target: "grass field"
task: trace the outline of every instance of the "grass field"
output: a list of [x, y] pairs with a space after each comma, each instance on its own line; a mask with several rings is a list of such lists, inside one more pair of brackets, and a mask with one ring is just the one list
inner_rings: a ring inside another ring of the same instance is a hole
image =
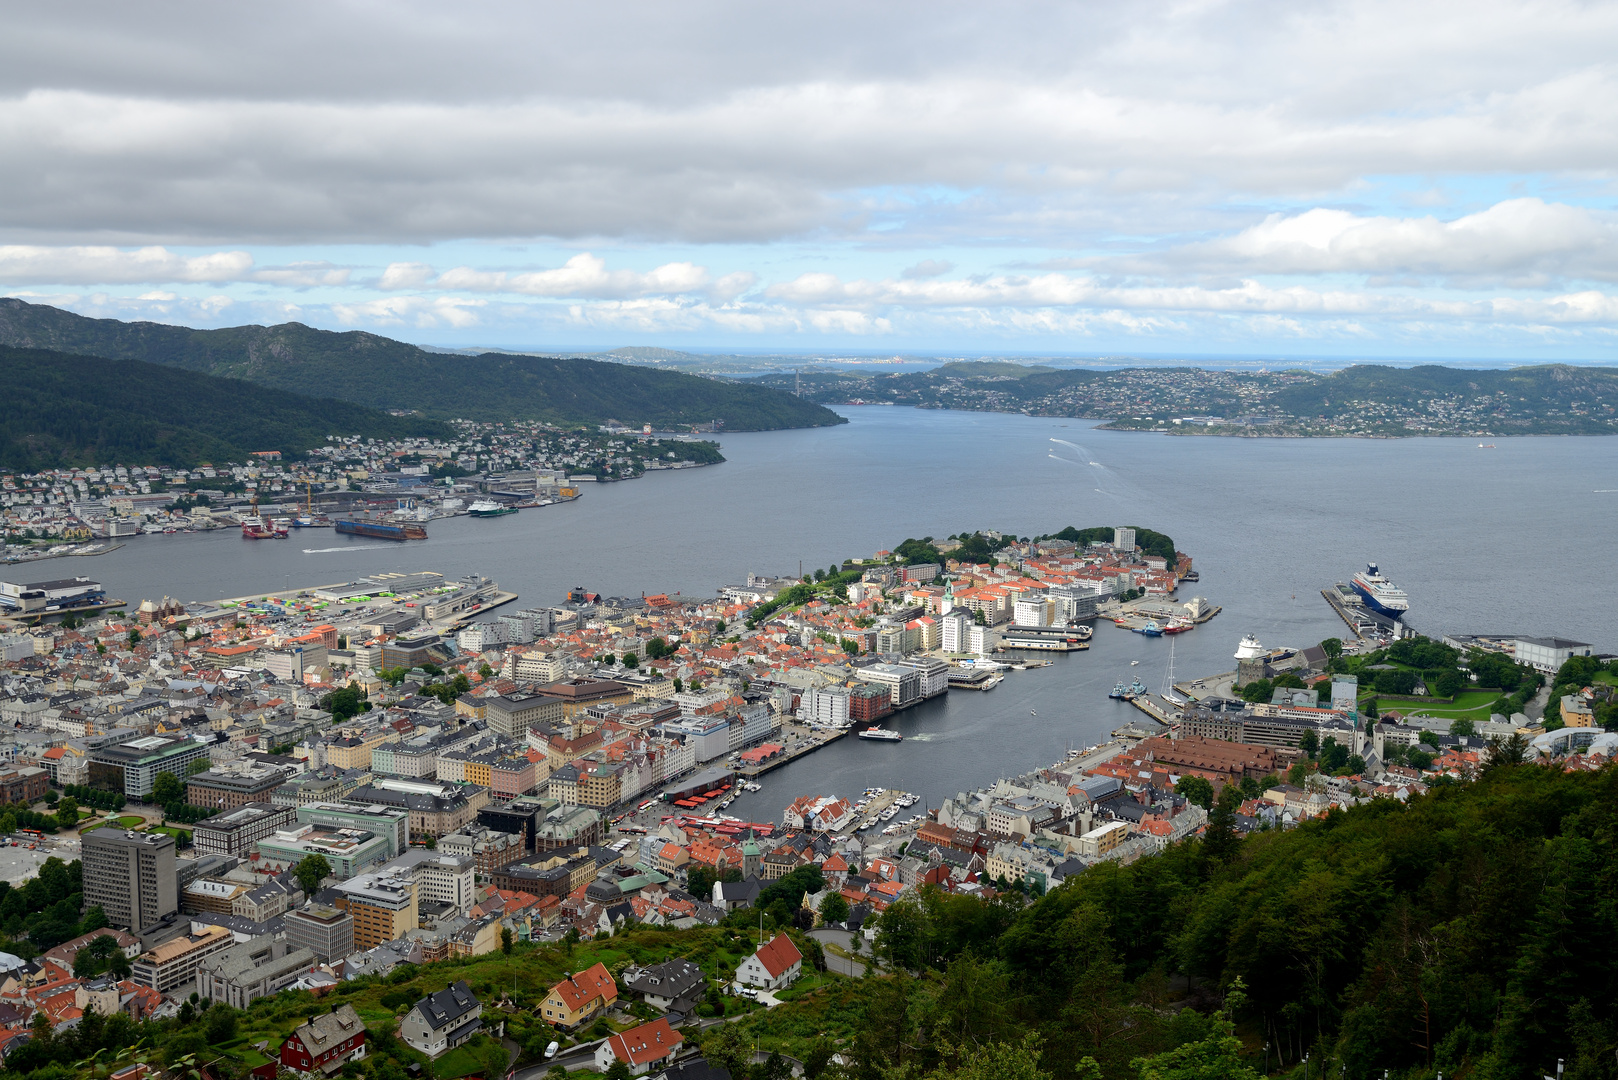
[[1376, 698], [1376, 707], [1380, 715], [1394, 710], [1404, 716], [1423, 715], [1448, 719], [1466, 718], [1476, 720], [1487, 720], [1494, 702], [1499, 698], [1500, 692], [1496, 690], [1462, 692], [1451, 704], [1429, 703], [1381, 698]]
[[104, 828], [111, 827], [123, 829], [137, 829], [144, 825], [144, 819], [138, 816], [125, 815], [116, 817], [108, 817], [103, 821], [94, 825], [95, 828]]

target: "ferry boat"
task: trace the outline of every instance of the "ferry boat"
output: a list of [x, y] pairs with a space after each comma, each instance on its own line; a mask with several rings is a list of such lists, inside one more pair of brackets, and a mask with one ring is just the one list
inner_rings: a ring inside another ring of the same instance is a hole
[[481, 518], [490, 518], [510, 515], [518, 512], [517, 507], [486, 499], [476, 501], [467, 509], [470, 516]]
[[1381, 575], [1377, 563], [1369, 563], [1366, 571], [1355, 575], [1351, 582], [1352, 589], [1359, 595], [1367, 607], [1384, 616], [1396, 620], [1404, 619], [1409, 607], [1407, 593]]
[[903, 737], [899, 732], [873, 725], [857, 733], [858, 737], [862, 739], [891, 742], [901, 741]]

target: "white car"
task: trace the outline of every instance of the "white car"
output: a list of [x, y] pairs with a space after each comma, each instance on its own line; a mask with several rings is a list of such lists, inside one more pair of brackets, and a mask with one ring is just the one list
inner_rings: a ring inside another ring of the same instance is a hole
[[559, 1041], [552, 1040], [548, 1045], [544, 1053], [544, 1058], [548, 1060], [554, 1057], [557, 1053], [559, 1049]]

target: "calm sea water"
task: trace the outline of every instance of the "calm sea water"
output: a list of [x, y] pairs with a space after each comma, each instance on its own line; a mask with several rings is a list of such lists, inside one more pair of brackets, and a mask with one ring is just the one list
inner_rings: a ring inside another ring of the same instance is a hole
[[[1503, 632], [1566, 636], [1618, 649], [1618, 612], [1611, 572], [1618, 490], [1618, 439], [1496, 438], [1493, 450], [1462, 439], [1318, 440], [1203, 438], [1098, 431], [1087, 421], [884, 407], [845, 407], [850, 424], [831, 429], [725, 435], [726, 464], [591, 488], [580, 501], [491, 520], [460, 518], [430, 523], [428, 541], [403, 545], [308, 530], [282, 542], [246, 542], [231, 534], [139, 537], [108, 557], [54, 564], [51, 570], [95, 575], [115, 597], [199, 600], [346, 580], [389, 569], [487, 574], [531, 604], [555, 604], [573, 584], [612, 596], [667, 591], [703, 595], [750, 572], [791, 573], [890, 548], [902, 539], [988, 528], [1029, 536], [1074, 526], [1136, 524], [1167, 533], [1194, 558], [1202, 582], [1181, 589], [1222, 606], [1222, 614], [1174, 643], [1177, 678], [1228, 671], [1240, 636], [1254, 632], [1267, 645], [1308, 645], [1344, 629], [1318, 592], [1372, 561], [1412, 596], [1411, 624], [1426, 632]], [[1090, 651], [1059, 658], [1052, 668], [1012, 674], [990, 694], [956, 692], [900, 716], [901, 745], [846, 740], [768, 776], [764, 792], [737, 801], [732, 811], [772, 818], [796, 794], [898, 786], [937, 801], [957, 791], [1056, 760], [1068, 746], [1098, 742], [1134, 711], [1105, 697], [1116, 680], [1137, 677], [1156, 688], [1165, 673], [1170, 643], [1099, 625]]]

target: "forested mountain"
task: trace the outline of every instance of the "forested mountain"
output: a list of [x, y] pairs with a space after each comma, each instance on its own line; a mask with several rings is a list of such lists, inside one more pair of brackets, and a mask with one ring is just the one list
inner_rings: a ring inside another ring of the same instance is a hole
[[379, 409], [414, 409], [427, 416], [481, 420], [529, 419], [560, 423], [596, 423], [610, 419], [669, 428], [720, 422], [723, 430], [738, 431], [823, 426], [844, 422], [834, 412], [785, 392], [754, 384], [722, 381], [675, 372], [581, 358], [520, 356], [492, 353], [469, 357], [429, 352], [412, 345], [365, 332], [334, 333], [294, 323], [201, 330], [150, 323], [87, 318], [53, 307], [0, 298], [0, 344], [120, 359], [135, 359], [254, 382], [277, 390], [333, 397]]
[[204, 461], [245, 461], [251, 451], [300, 452], [326, 443], [331, 434], [388, 438], [410, 436], [453, 437], [453, 431], [444, 423], [419, 417], [401, 417], [346, 402], [285, 392], [270, 393], [251, 383], [134, 360], [119, 360], [0, 346], [0, 384], [6, 392], [6, 408], [0, 412], [0, 467], [25, 471], [61, 466], [120, 462], [185, 466]]

